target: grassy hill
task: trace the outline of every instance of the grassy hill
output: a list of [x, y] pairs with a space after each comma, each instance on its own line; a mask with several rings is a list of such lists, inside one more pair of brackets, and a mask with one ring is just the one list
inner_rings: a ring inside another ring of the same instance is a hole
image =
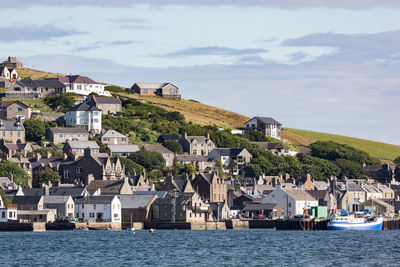
[[[112, 94], [142, 100], [170, 111], [177, 111], [184, 115], [186, 121], [192, 122], [196, 124], [205, 125], [216, 125], [222, 127], [229, 128], [242, 127], [244, 123], [251, 118], [233, 112], [203, 104], [197, 101], [181, 99], [172, 99], [150, 96], [142, 96], [134, 94], [129, 94], [120, 92], [116, 93]], [[332, 141], [343, 144], [346, 144], [368, 152], [371, 156], [383, 159], [392, 160], [400, 155], [400, 146], [367, 140], [337, 135], [289, 128], [284, 128], [282, 134], [283, 139], [292, 144], [306, 146], [316, 141]], [[20, 76], [25, 78], [29, 77], [36, 79], [55, 77], [59, 75], [64, 76], [63, 74], [56, 74], [24, 68], [18, 70]]]

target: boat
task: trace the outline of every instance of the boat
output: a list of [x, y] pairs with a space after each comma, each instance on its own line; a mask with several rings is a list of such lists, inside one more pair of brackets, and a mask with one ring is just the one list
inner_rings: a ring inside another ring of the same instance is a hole
[[357, 212], [354, 214], [349, 214], [342, 210], [342, 213], [335, 213], [331, 214], [330, 219], [327, 225], [327, 230], [382, 230], [383, 222], [383, 217], [373, 217], [365, 212]]
[[89, 231], [89, 228], [86, 226], [80, 226], [80, 227], [75, 230], [79, 230], [84, 231]]

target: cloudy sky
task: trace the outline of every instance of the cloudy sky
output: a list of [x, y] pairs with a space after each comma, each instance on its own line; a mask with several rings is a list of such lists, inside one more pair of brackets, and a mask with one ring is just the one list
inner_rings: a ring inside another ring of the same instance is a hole
[[203, 0], [148, 0], [144, 1], [114, 0], [71, 0], [67, 1], [45, 0], [0, 0], [3, 14], [9, 14], [7, 20], [3, 20], [0, 27], [0, 58], [14, 55], [21, 59], [26, 67], [55, 72], [87, 75], [98, 81], [129, 87], [136, 81], [163, 82], [172, 82], [180, 87], [184, 98], [193, 99], [250, 116], [271, 116], [288, 127], [333, 133], [376, 140], [400, 145], [400, 91], [400, 0]]

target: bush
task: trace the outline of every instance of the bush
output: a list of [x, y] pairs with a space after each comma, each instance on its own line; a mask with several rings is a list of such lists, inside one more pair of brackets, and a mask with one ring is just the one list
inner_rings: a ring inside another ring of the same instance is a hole
[[47, 125], [46, 123], [38, 119], [29, 119], [31, 120], [27, 120], [24, 122], [25, 132], [25, 137], [27, 141], [38, 142], [44, 139], [45, 134]]
[[133, 175], [136, 171], [136, 175], [140, 175], [143, 170], [143, 166], [140, 165], [133, 161], [128, 158], [126, 158], [120, 157], [121, 164], [125, 167], [125, 174], [128, 175]]
[[51, 108], [59, 111], [64, 112], [75, 105], [74, 102], [74, 96], [78, 96], [76, 94], [70, 93], [64, 93], [66, 94], [61, 94], [54, 96], [49, 96], [44, 99], [45, 103], [51, 107]]
[[165, 161], [161, 154], [157, 152], [140, 150], [131, 154], [130, 154], [128, 158], [140, 165], [144, 167], [147, 171], [150, 171], [156, 169], [160, 170], [164, 168], [165, 164]]
[[156, 181], [158, 181], [162, 179], [163, 177], [163, 173], [159, 170], [153, 169], [155, 170], [151, 170], [148, 175], [149, 180]]
[[7, 161], [2, 161], [0, 164], [0, 176], [6, 176], [12, 174], [13, 176], [13, 181], [18, 185], [24, 188], [27, 188], [28, 186], [29, 175], [22, 169], [21, 170], [20, 166], [13, 162], [9, 161], [5, 160]]
[[175, 141], [172, 141], [168, 140], [170, 141], [165, 141], [162, 145], [171, 151], [176, 153], [178, 154], [182, 154], [183, 152], [183, 150], [181, 144]]
[[58, 172], [55, 171], [48, 167], [46, 167], [40, 174], [38, 180], [40, 185], [51, 183], [53, 185], [59, 181], [60, 181], [61, 177]]

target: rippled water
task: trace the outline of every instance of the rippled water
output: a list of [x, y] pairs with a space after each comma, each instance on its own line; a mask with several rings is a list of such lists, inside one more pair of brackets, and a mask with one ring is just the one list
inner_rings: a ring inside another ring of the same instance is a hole
[[138, 231], [134, 234], [127, 231], [50, 231], [41, 233], [25, 232], [0, 232], [0, 242], [1, 246], [0, 261], [0, 266], [34, 266], [38, 265], [81, 266], [187, 266], [320, 266], [400, 266], [400, 231], [286, 231], [264, 230], [174, 231], [163, 231], [159, 230], [152, 234], [146, 231]]

